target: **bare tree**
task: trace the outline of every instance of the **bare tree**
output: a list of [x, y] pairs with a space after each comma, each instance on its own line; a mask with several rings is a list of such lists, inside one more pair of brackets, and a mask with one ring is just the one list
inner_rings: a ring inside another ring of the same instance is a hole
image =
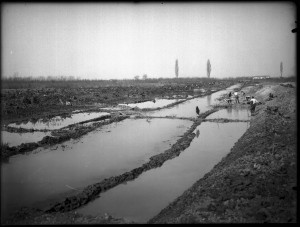
[[280, 65], [280, 69], [281, 75], [282, 78], [283, 68], [283, 63], [281, 61]]
[[142, 78], [144, 79], [142, 80], [146, 80], [148, 78], [147, 74], [144, 74]]
[[207, 74], [208, 78], [210, 78], [211, 68], [210, 60], [208, 58], [207, 65]]
[[178, 59], [176, 59], [175, 66], [175, 73], [177, 79], [178, 77], [179, 68], [178, 65]]
[[134, 77], [135, 80], [139, 80], [139, 76], [137, 75], [135, 76]]

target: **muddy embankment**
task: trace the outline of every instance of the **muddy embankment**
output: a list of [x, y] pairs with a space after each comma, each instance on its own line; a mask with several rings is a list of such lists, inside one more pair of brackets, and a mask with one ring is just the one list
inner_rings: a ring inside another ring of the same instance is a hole
[[[268, 222], [275, 223], [296, 222], [297, 190], [296, 178], [297, 174], [296, 159], [296, 92], [295, 85], [271, 85], [266, 84], [248, 88], [247, 93], [255, 96], [262, 104], [257, 106], [251, 120], [250, 127], [234, 146], [229, 154], [224, 158], [208, 173], [147, 223], [254, 223]], [[269, 93], [273, 93], [273, 98], [269, 97]]]

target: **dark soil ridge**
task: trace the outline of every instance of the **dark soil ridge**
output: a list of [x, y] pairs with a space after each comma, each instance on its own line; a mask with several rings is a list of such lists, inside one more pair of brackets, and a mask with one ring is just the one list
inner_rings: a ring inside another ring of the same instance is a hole
[[[213, 169], [196, 182], [191, 187], [154, 217], [148, 221], [149, 224], [168, 223], [262, 223], [266, 222], [281, 223], [296, 222], [297, 194], [297, 180], [296, 147], [297, 141], [295, 91], [291, 86], [283, 88], [277, 85], [268, 91], [262, 89], [253, 94], [266, 104], [259, 105], [251, 121], [250, 127], [246, 132], [235, 144], [228, 155], [221, 160]], [[273, 99], [267, 99], [270, 91], [277, 97]], [[258, 95], [263, 93], [263, 97]]]
[[122, 183], [133, 180], [139, 176], [142, 173], [151, 169], [160, 167], [166, 161], [173, 158], [179, 156], [181, 152], [185, 150], [190, 144], [196, 135], [193, 131], [195, 130], [198, 125], [200, 125], [204, 118], [210, 114], [217, 111], [219, 109], [213, 109], [199, 115], [199, 117], [193, 124], [185, 133], [173, 146], [162, 153], [154, 156], [150, 157], [150, 161], [144, 164], [140, 167], [134, 169], [128, 172], [126, 172], [118, 176], [114, 176], [106, 179], [98, 183], [93, 184], [86, 187], [80, 192], [77, 195], [68, 197], [61, 202], [56, 203], [55, 205], [45, 210], [46, 213], [59, 212], [66, 212], [71, 211], [78, 208], [99, 197], [99, 194], [104, 192]]
[[166, 119], [171, 119], [186, 120], [193, 121], [193, 122], [197, 121], [197, 118], [194, 118], [190, 117], [192, 118], [183, 117], [167, 116], [152, 116], [142, 115], [138, 115], [133, 118], [138, 119], [161, 119], [159, 118]]
[[235, 122], [250, 122], [250, 120], [246, 120], [234, 119], [221, 118], [218, 118], [214, 119], [205, 119], [202, 121], [207, 122], [216, 122], [220, 123]]
[[[50, 146], [56, 144], [64, 142], [71, 139], [76, 139], [94, 130], [100, 126], [110, 124], [114, 122], [118, 122], [130, 117], [123, 115], [119, 116], [108, 116], [110, 117], [109, 121], [105, 122], [95, 122], [94, 124], [87, 126], [83, 126], [77, 127], [84, 123], [96, 121], [100, 119], [103, 120], [103, 117], [108, 120], [107, 116], [103, 116], [98, 118], [74, 124], [55, 131], [56, 130], [51, 130], [57, 134], [61, 134], [58, 136], [45, 136], [40, 142], [25, 143], [20, 144], [22, 145], [10, 147], [5, 144], [1, 146], [1, 161], [4, 162], [8, 161], [9, 157], [14, 155], [21, 154], [32, 151], [37, 148], [40, 147]], [[69, 130], [64, 130], [67, 128]]]

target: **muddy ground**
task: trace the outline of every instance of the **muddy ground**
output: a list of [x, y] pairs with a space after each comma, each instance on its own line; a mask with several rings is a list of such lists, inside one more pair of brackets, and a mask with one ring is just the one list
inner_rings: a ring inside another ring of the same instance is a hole
[[134, 103], [152, 100], [155, 98], [173, 98], [173, 96], [186, 97], [189, 95], [196, 95], [193, 90], [201, 88], [207, 91], [214, 90], [219, 90], [230, 86], [238, 82], [231, 80], [194, 80], [184, 83], [180, 80], [172, 80], [154, 84], [149, 82], [138, 85], [133, 83], [121, 86], [113, 84], [102, 86], [101, 83], [96, 87], [91, 81], [90, 87], [83, 86], [75, 87], [68, 87], [67, 82], [64, 87], [51, 87], [50, 81], [47, 86], [27, 89], [6, 89], [7, 85], [4, 84], [1, 90], [1, 116], [2, 124], [7, 124], [11, 122], [21, 122], [29, 119], [34, 120], [41, 118], [48, 118], [59, 115], [67, 115], [74, 110], [83, 110], [116, 105], [122, 103]]
[[[149, 221], [149, 223], [173, 223], [238, 222], [296, 222], [296, 216], [296, 133], [296, 123], [295, 85], [280, 85], [276, 83], [271, 86], [266, 83], [260, 83], [260, 85], [254, 86], [249, 89], [243, 88], [248, 94], [254, 94], [261, 103], [254, 114], [250, 127], [235, 145], [230, 154], [217, 165], [207, 174], [170, 205]], [[96, 198], [101, 193], [119, 184], [136, 178], [144, 171], [161, 166], [167, 160], [176, 157], [188, 147], [195, 135], [193, 131], [204, 119], [209, 113], [228, 106], [224, 105], [217, 107], [212, 111], [201, 114], [184, 136], [168, 150], [158, 155], [151, 157], [149, 162], [140, 167], [116, 177], [112, 177], [96, 184], [87, 186], [83, 191], [42, 210], [25, 208], [16, 212], [5, 224], [64, 224], [101, 223], [130, 223], [130, 221], [120, 218], [112, 217], [108, 214], [102, 217], [94, 217], [77, 214], [73, 210]], [[274, 94], [274, 98], [269, 100], [269, 92]], [[11, 118], [20, 120], [24, 116], [16, 116]], [[71, 109], [75, 106], [63, 106]], [[62, 105], [58, 105], [58, 109], [62, 109]], [[143, 100], [143, 96], [136, 99]]]
[[[149, 221], [149, 223], [262, 223], [266, 222], [277, 223], [297, 222], [296, 208], [297, 204], [297, 172], [296, 149], [297, 140], [296, 133], [296, 92], [295, 85], [269, 85], [265, 84], [254, 87], [247, 92], [253, 93], [262, 104], [257, 106], [249, 129], [238, 141], [227, 156], [200, 180], [156, 216]], [[273, 94], [274, 98], [269, 99], [269, 93]]]

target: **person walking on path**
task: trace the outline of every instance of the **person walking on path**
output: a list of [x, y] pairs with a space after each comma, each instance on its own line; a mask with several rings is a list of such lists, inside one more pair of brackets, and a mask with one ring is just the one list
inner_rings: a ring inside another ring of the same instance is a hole
[[254, 113], [255, 109], [256, 106], [258, 102], [254, 97], [253, 95], [252, 98], [250, 100], [250, 109], [251, 113]]

